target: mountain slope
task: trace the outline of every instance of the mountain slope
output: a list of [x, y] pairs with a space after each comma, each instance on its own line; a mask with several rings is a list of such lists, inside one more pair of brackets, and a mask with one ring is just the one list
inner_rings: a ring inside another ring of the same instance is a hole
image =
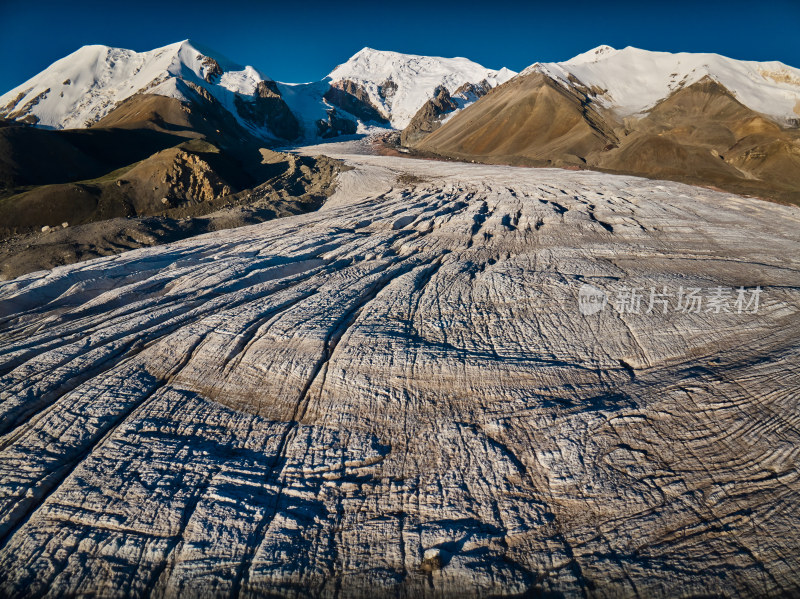
[[434, 91], [434, 96], [421, 107], [401, 133], [400, 141], [403, 146], [411, 146], [439, 127], [456, 113], [473, 103], [492, 89], [490, 84], [485, 80], [479, 83], [466, 83], [461, 86], [451, 95], [445, 87], [441, 86]]
[[[640, 119], [627, 121], [629, 131], [618, 148], [589, 158], [589, 163], [617, 171], [640, 172], [652, 176], [725, 186], [736, 185], [736, 190], [758, 192], [758, 188], [779, 191], [800, 190], [800, 170], [797, 166], [800, 155], [800, 131], [781, 127], [742, 104], [731, 91], [709, 76], [678, 90], [652, 108]], [[779, 177], [772, 165], [782, 164]], [[754, 158], [763, 155], [764, 160]]]
[[182, 142], [185, 138], [175, 133], [148, 129], [120, 130], [100, 129], [55, 131], [15, 126], [0, 128], [0, 197], [18, 187], [39, 185], [99, 177], [114, 170], [146, 158], [152, 154]]
[[518, 76], [479, 100], [418, 143], [417, 149], [462, 159], [541, 166], [580, 163], [582, 156], [616, 142], [616, 137], [606, 118], [591, 107], [585, 106], [585, 96], [540, 73], [532, 73], [525, 76]]

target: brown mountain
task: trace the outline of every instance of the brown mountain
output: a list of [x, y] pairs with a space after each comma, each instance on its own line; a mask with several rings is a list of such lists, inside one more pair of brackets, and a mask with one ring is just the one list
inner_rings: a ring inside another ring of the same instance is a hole
[[518, 77], [495, 89], [413, 146], [419, 153], [481, 162], [533, 166], [572, 166], [714, 186], [736, 192], [800, 204], [800, 130], [781, 126], [743, 105], [722, 85], [708, 77], [673, 93], [640, 118], [621, 119], [594, 103], [591, 96], [580, 91], [580, 86], [566, 87], [542, 72]]
[[562, 165], [584, 163], [583, 157], [617, 141], [613, 128], [606, 117], [586, 101], [586, 97], [575, 90], [566, 88], [540, 72], [522, 77], [517, 77], [498, 87], [454, 117], [415, 146], [419, 150], [445, 156], [494, 163], [537, 166]]
[[467, 82], [462, 85], [451, 95], [445, 86], [438, 86], [434, 91], [433, 97], [426, 102], [417, 112], [409, 123], [401, 133], [400, 139], [402, 146], [411, 146], [420, 141], [426, 136], [440, 127], [447, 116], [456, 111], [462, 109], [488, 93], [492, 86], [484, 79], [482, 82], [476, 83]]

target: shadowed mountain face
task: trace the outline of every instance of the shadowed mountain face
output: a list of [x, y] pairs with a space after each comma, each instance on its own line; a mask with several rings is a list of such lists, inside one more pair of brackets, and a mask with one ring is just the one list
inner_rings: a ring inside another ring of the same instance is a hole
[[323, 97], [329, 103], [340, 108], [362, 120], [385, 126], [389, 126], [389, 121], [371, 101], [365, 89], [360, 84], [347, 80], [332, 82], [330, 87]]
[[446, 88], [442, 86], [435, 90], [434, 97], [426, 102], [417, 112], [408, 125], [401, 133], [401, 143], [405, 146], [412, 145], [439, 127], [444, 117], [458, 109], [458, 104], [450, 95]]
[[781, 126], [743, 105], [722, 85], [708, 77], [675, 92], [657, 104], [640, 118], [619, 118], [613, 111], [600, 107], [578, 86], [568, 87], [542, 73], [535, 72], [516, 78], [497, 88], [413, 146], [424, 153], [480, 162], [538, 166], [576, 166], [714, 186], [741, 193], [800, 203], [800, 130]]
[[19, 187], [38, 185], [93, 178], [143, 159], [156, 152], [184, 141], [184, 136], [158, 128], [123, 130], [102, 129], [57, 131], [37, 129], [17, 125], [0, 128], [0, 193], [7, 193]]
[[[177, 239], [210, 230], [242, 225], [317, 208], [332, 190], [336, 162], [326, 158], [300, 158], [270, 151], [211, 96], [198, 87], [191, 103], [159, 95], [138, 94], [130, 97], [89, 129], [44, 130], [20, 125], [0, 128], [0, 240], [7, 240], [0, 248], [0, 277], [14, 276], [34, 270]], [[271, 119], [269, 89], [260, 104], [254, 104], [252, 118]], [[124, 219], [124, 223], [107, 224], [110, 219]]]
[[264, 127], [274, 133], [277, 137], [288, 140], [295, 140], [301, 133], [299, 123], [283, 99], [274, 81], [260, 81], [257, 85], [253, 100], [249, 102], [238, 95], [233, 98], [238, 113], [248, 121], [260, 127]]

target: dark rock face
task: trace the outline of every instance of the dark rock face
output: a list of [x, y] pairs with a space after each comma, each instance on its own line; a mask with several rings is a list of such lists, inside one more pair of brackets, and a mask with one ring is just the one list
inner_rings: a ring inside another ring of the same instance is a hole
[[[425, 103], [414, 116], [409, 124], [403, 131], [401, 135], [401, 144], [405, 146], [411, 146], [440, 127], [442, 118], [447, 114], [459, 108], [458, 104], [450, 95], [445, 86], [440, 86], [435, 90], [433, 98]], [[460, 90], [471, 83], [459, 88]]]
[[260, 98], [280, 98], [282, 97], [276, 83], [273, 81], [259, 81], [256, 87], [256, 95]]
[[214, 83], [219, 80], [223, 73], [222, 69], [217, 61], [211, 57], [205, 56], [202, 61], [202, 66], [206, 67], [204, 78], [208, 83]]
[[398, 88], [397, 84], [390, 78], [386, 80], [379, 86], [378, 91], [379, 95], [386, 100], [393, 98]]
[[356, 133], [357, 129], [357, 123], [339, 115], [335, 108], [331, 108], [327, 113], [327, 119], [320, 119], [316, 122], [318, 135], [326, 139], [342, 135], [351, 135]]
[[260, 81], [257, 86], [253, 101], [244, 100], [241, 96], [235, 96], [235, 103], [237, 111], [243, 118], [257, 126], [267, 126], [275, 136], [288, 140], [296, 139], [300, 133], [300, 126], [296, 118], [283, 99], [274, 81]]
[[384, 116], [371, 102], [368, 95], [362, 86], [354, 82], [347, 80], [332, 83], [330, 89], [324, 94], [324, 99], [331, 104], [338, 107], [364, 121], [372, 122], [387, 126], [389, 122]]

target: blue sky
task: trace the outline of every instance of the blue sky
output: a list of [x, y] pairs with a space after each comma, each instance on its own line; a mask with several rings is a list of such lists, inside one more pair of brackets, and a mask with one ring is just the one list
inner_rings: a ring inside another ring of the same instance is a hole
[[129, 2], [13, 2], [0, 0], [0, 91], [5, 92], [82, 45], [98, 43], [144, 51], [188, 37], [240, 63], [251, 64], [276, 80], [295, 82], [317, 80], [364, 46], [411, 53], [445, 56], [465, 56], [491, 68], [508, 67], [518, 71], [536, 61], [560, 61], [604, 43], [618, 48], [630, 45], [652, 50], [714, 52], [741, 59], [778, 60], [800, 68], [800, 0], [675, 2], [667, 3], [554, 0], [545, 3], [496, 0], [473, 5], [461, 0], [342, 2], [243, 2], [235, 0], [214, 3], [203, 0], [188, 2], [142, 0]]

